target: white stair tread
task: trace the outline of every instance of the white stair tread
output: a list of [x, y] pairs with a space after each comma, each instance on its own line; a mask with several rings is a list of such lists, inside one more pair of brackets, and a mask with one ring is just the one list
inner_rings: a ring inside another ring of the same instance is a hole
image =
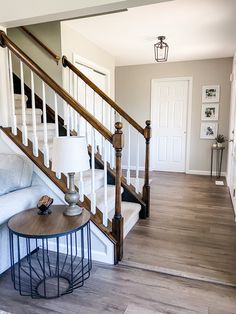
[[[139, 219], [139, 213], [141, 209], [141, 205], [137, 203], [123, 201], [122, 203], [121, 201], [121, 213], [124, 219], [124, 238], [126, 237], [128, 233], [137, 222]], [[112, 219], [115, 211], [114, 210], [110, 212], [109, 211], [108, 217], [111, 221]]]
[[[22, 108], [16, 108], [15, 111], [16, 115], [22, 115]], [[32, 115], [32, 108], [26, 108], [25, 113], [26, 111], [26, 115]], [[38, 108], [35, 109], [36, 115], [40, 115], [41, 117], [42, 113], [42, 110]]]
[[[14, 98], [17, 102], [17, 100], [21, 100], [21, 94], [14, 94]], [[28, 99], [28, 97], [26, 94], [25, 96], [25, 101], [29, 100]]]
[[[86, 195], [89, 195], [91, 192], [91, 186], [92, 170], [90, 169], [84, 172], [83, 173], [84, 191], [85, 196]], [[100, 169], [95, 169], [95, 191], [101, 188], [104, 184], [104, 170]], [[79, 177], [79, 173], [76, 173], [75, 176], [75, 182], [78, 187]]]
[[[47, 130], [55, 130], [55, 123], [47, 123]], [[44, 124], [42, 123], [38, 124], [36, 126], [37, 131], [43, 131], [44, 129]], [[34, 130], [33, 129], [33, 125], [29, 125], [28, 127], [28, 131]]]
[[[113, 211], [115, 207], [115, 185], [107, 185], [107, 203], [108, 213], [111, 211]], [[105, 209], [104, 192], [104, 186], [102, 187], [96, 191], [96, 203], [97, 207], [101, 210], [102, 213]], [[121, 194], [124, 192], [123, 188], [121, 188]], [[90, 198], [88, 199], [91, 199], [90, 195], [86, 195]]]

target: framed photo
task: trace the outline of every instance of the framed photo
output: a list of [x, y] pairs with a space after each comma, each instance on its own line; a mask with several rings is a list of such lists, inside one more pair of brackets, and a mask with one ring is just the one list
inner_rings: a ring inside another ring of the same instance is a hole
[[211, 104], [202, 104], [201, 120], [206, 121], [218, 120], [219, 116], [219, 104], [214, 104], [215, 103]]
[[220, 86], [218, 85], [209, 85], [207, 86], [203, 86], [202, 89], [202, 102], [205, 103], [219, 102], [220, 96]]
[[203, 139], [215, 139], [215, 138], [217, 135], [218, 127], [218, 123], [214, 122], [203, 122], [201, 123], [201, 127], [200, 138]]

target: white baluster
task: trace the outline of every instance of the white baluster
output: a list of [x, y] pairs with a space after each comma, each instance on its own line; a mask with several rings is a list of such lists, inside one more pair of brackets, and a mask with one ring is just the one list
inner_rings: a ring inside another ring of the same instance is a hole
[[66, 117], [67, 123], [66, 121], [67, 129], [67, 136], [70, 136], [70, 112], [69, 114], [70, 109], [68, 104], [67, 103], [66, 112]]
[[[73, 98], [74, 94], [74, 90], [73, 77], [73, 72], [69, 70], [69, 93]], [[69, 111], [70, 113], [70, 130], [73, 131], [74, 129], [74, 111], [72, 107], [71, 106]]]
[[57, 99], [57, 95], [54, 91], [54, 104], [55, 120], [55, 137], [58, 137], [59, 136], [59, 132], [58, 117], [58, 104]]
[[127, 183], [130, 184], [130, 170], [131, 154], [131, 133], [130, 135], [131, 131], [131, 127], [129, 123], [128, 125], [128, 142], [127, 146], [128, 148], [127, 163]]
[[43, 119], [44, 137], [44, 143], [43, 147], [44, 159], [44, 165], [47, 167], [49, 167], [49, 156], [48, 139], [47, 121], [46, 103], [45, 86], [45, 84], [42, 80], [42, 92], [43, 110]]
[[[58, 116], [58, 108], [57, 95], [54, 91], [54, 104], [55, 120], [55, 137], [58, 137], [59, 135], [59, 131]], [[60, 179], [61, 179], [61, 173], [57, 172], [56, 175], [57, 178]]]
[[104, 157], [103, 155], [104, 161], [104, 202], [103, 219], [103, 224], [106, 228], [108, 225], [108, 212], [107, 195], [107, 162], [107, 142], [105, 139], [104, 144]]
[[63, 111], [64, 125], [65, 129], [67, 126], [67, 104], [65, 100], [63, 100]]
[[[106, 125], [106, 105], [104, 100], [102, 100], [102, 123], [105, 127]], [[105, 151], [107, 151], [107, 148], [104, 147], [106, 143], [105, 140], [105, 139], [102, 135], [102, 155], [104, 160]], [[107, 155], [106, 158], [107, 160]]]
[[[89, 125], [87, 121], [85, 119], [85, 134], [87, 145], [91, 144], [88, 142], [90, 142], [88, 136], [89, 138]], [[89, 110], [88, 109], [87, 98], [88, 94], [87, 96], [88, 88], [86, 82], [85, 85], [85, 109]]]
[[71, 106], [69, 111], [70, 113], [70, 130], [73, 131], [74, 129], [74, 111], [72, 107]]
[[[114, 132], [114, 125], [115, 123], [114, 118], [115, 112], [113, 108], [112, 107], [110, 112], [111, 116], [110, 119], [111, 123], [111, 127], [110, 130], [113, 134]], [[111, 152], [110, 150], [111, 158], [110, 163], [112, 170], [115, 166], [115, 151], [111, 145]]]
[[74, 129], [77, 133], [78, 135], [78, 116], [76, 111], [74, 109]]
[[140, 149], [139, 144], [139, 132], [137, 135], [137, 146], [136, 150], [137, 154], [136, 163], [136, 174], [135, 187], [137, 194], [139, 191], [139, 153]]
[[24, 81], [24, 77], [23, 64], [21, 60], [20, 62], [20, 68], [21, 86], [21, 97], [22, 115], [22, 141], [25, 146], [28, 146], [28, 136], [26, 120], [26, 105], [25, 98]]
[[[95, 118], [96, 118], [96, 107], [95, 100], [96, 102], [95, 97], [95, 91], [93, 91], [93, 108], [92, 113]], [[95, 129], [94, 128], [94, 133], [95, 149], [95, 153], [97, 153], [98, 144], [97, 139], [97, 133]]]
[[[81, 116], [78, 112], [77, 114], [77, 127], [76, 132], [77, 130], [77, 135], [81, 135], [82, 136], [81, 132], [81, 128], [82, 120]], [[80, 100], [80, 95], [79, 91], [80, 93], [79, 86], [79, 78], [77, 75], [76, 85], [77, 83], [77, 90], [76, 88], [77, 92], [76, 97], [77, 101], [83, 105], [83, 104]]]
[[[108, 123], [108, 128], [111, 132], [112, 127], [111, 122], [111, 111], [112, 109], [110, 105], [109, 104], [108, 111], [108, 118], [107, 125]], [[108, 150], [107, 152], [108, 156], [107, 160], [108, 159], [107, 161], [109, 162], [111, 168], [111, 159], [112, 159], [111, 157], [113, 148], [112, 144], [109, 144], [108, 146]]]
[[34, 83], [34, 76], [32, 70], [30, 71], [31, 75], [31, 89], [32, 107], [32, 118], [33, 132], [33, 136], [32, 140], [33, 144], [33, 153], [37, 158], [38, 156], [38, 140], [37, 135], [36, 118], [35, 101]]
[[84, 183], [83, 176], [83, 172], [80, 172], [79, 177], [79, 187], [80, 201], [83, 202], [84, 200]]
[[91, 158], [91, 164], [92, 172], [91, 189], [91, 211], [94, 215], [96, 212], [96, 201], [95, 184], [95, 130], [96, 129], [92, 128], [91, 137], [92, 137], [92, 141]]
[[12, 57], [10, 49], [9, 51], [9, 75], [10, 85], [11, 103], [11, 129], [13, 134], [16, 135], [17, 135], [17, 124], [15, 112], [15, 106], [14, 89], [13, 79], [12, 62]]

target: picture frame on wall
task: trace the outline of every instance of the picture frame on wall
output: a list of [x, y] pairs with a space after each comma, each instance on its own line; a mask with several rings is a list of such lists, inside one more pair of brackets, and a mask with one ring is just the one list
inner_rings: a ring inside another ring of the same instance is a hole
[[210, 103], [219, 102], [220, 96], [220, 86], [218, 85], [207, 85], [202, 87], [202, 102], [205, 103]]
[[217, 121], [219, 118], [219, 104], [217, 103], [211, 103], [207, 104], [202, 104], [201, 120], [206, 121]]
[[202, 122], [201, 125], [200, 138], [203, 139], [215, 139], [217, 135], [218, 127], [218, 123], [216, 122]]

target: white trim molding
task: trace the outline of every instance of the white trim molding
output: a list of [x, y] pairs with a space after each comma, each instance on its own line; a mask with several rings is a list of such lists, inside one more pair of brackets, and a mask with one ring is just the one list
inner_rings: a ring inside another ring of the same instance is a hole
[[[189, 170], [185, 172], [187, 173], [186, 174], [201, 175], [210, 176], [210, 171], [202, 170]], [[221, 172], [221, 176], [224, 177], [226, 177], [226, 172]], [[216, 171], [213, 171], [212, 174], [214, 176], [216, 176]]]
[[108, 96], [110, 96], [111, 75], [110, 71], [108, 69], [101, 66], [79, 55], [75, 53], [73, 53], [73, 59], [72, 61], [75, 66], [77, 62], [83, 65], [101, 73], [105, 75], [106, 77], [106, 89], [105, 91]]

